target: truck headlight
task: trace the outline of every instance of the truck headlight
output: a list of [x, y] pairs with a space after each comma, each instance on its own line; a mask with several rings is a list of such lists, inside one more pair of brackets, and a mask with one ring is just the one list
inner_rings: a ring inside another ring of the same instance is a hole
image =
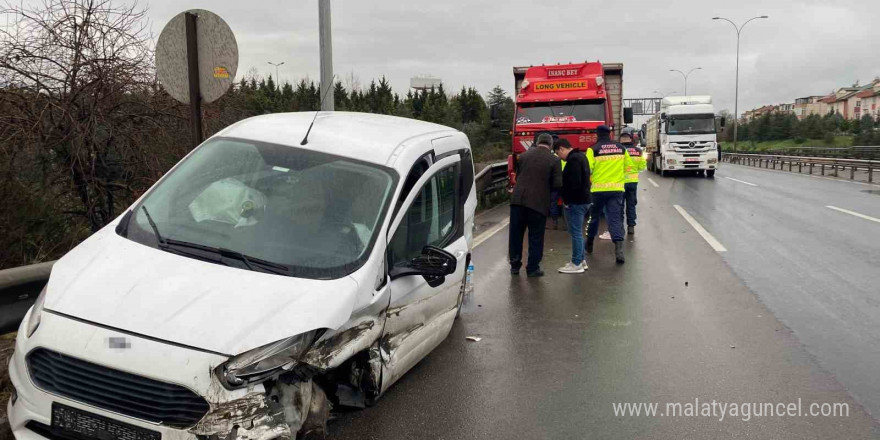
[[713, 164], [717, 163], [717, 159], [713, 158], [711, 158], [707, 160], [708, 165], [709, 164]]
[[299, 335], [284, 339], [256, 348], [233, 357], [215, 369], [215, 374], [224, 386], [230, 389], [238, 388], [247, 385], [261, 382], [274, 376], [278, 373], [292, 369], [301, 357], [316, 339], [317, 329]]
[[669, 158], [665, 161], [670, 165], [674, 165], [676, 163], [675, 159]]
[[41, 321], [41, 317], [44, 305], [46, 291], [46, 287], [44, 287], [32, 307], [26, 330], [26, 334], [28, 338], [32, 336], [37, 329]]

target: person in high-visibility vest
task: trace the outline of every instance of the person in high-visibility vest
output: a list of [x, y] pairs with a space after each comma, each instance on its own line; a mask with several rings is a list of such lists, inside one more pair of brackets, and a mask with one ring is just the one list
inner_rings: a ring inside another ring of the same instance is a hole
[[591, 254], [601, 214], [605, 209], [607, 225], [615, 248], [615, 259], [618, 264], [623, 264], [625, 260], [623, 246], [624, 235], [623, 220], [623, 210], [626, 173], [626, 168], [634, 166], [633, 162], [624, 146], [610, 138], [611, 129], [604, 125], [597, 127], [597, 142], [586, 151], [590, 168], [592, 201], [591, 216], [587, 233], [586, 251]]
[[619, 139], [620, 143], [624, 145], [633, 162], [633, 166], [626, 168], [625, 191], [625, 215], [627, 227], [627, 233], [631, 235], [635, 233], [636, 220], [637, 216], [636, 211], [639, 174], [642, 170], [646, 169], [646, 163], [643, 149], [639, 146], [634, 144], [632, 135], [628, 133], [622, 133]]

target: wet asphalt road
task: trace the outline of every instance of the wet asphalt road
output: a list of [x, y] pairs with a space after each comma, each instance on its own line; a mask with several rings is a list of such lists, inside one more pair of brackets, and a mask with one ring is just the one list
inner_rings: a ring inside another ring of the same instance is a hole
[[[663, 178], [646, 172], [640, 185], [638, 234], [627, 242], [627, 264], [615, 266], [609, 241], [598, 241], [586, 275], [563, 275], [554, 272], [569, 259], [570, 244], [564, 231], [548, 231], [544, 265], [548, 275], [541, 280], [509, 275], [506, 262], [507, 228], [487, 239], [475, 251], [477, 293], [467, 302], [448, 339], [388, 391], [375, 407], [341, 415], [330, 424], [331, 438], [372, 439], [441, 438], [445, 439], [694, 438], [855, 439], [880, 438], [880, 427], [865, 409], [879, 413], [880, 330], [877, 295], [880, 290], [880, 224], [824, 207], [829, 204], [880, 219], [880, 195], [861, 191], [880, 188], [734, 166], [725, 166], [714, 180], [690, 177]], [[782, 403], [799, 402], [806, 413], [811, 403], [846, 403], [849, 417], [728, 417], [712, 416], [674, 417], [663, 414], [667, 403], [696, 401]], [[613, 403], [659, 402], [657, 417], [615, 415]], [[672, 206], [677, 203], [727, 248], [727, 252], [717, 253]], [[480, 233], [504, 222], [504, 208], [480, 216]], [[479, 343], [465, 340], [471, 334], [483, 338]]]

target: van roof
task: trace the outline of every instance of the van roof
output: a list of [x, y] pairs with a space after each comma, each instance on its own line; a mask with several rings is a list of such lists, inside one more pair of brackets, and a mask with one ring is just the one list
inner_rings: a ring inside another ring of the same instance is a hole
[[277, 113], [253, 117], [238, 122], [219, 132], [215, 136], [233, 137], [319, 151], [383, 165], [387, 164], [399, 145], [409, 139], [430, 134], [447, 135], [458, 131], [448, 127], [423, 121], [386, 115], [350, 112], [337, 112], [319, 112], [305, 146], [300, 144], [314, 116], [316, 112]]

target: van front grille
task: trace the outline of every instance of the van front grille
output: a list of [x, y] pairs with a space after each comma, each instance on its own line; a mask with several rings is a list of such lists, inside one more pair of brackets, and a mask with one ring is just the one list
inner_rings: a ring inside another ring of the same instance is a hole
[[29, 373], [36, 386], [44, 391], [113, 412], [175, 428], [185, 428], [195, 425], [208, 411], [210, 407], [206, 400], [192, 391], [182, 386], [158, 381], [133, 374], [109, 368], [42, 348], [37, 348], [29, 353], [26, 358]]

